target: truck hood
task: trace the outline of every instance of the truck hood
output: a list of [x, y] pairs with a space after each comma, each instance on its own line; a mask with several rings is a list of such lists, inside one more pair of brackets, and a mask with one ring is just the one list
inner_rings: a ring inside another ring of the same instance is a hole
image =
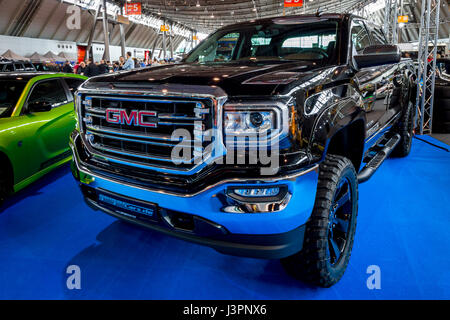
[[119, 72], [109, 75], [93, 77], [82, 86], [86, 89], [97, 88], [102, 85], [109, 84], [124, 86], [127, 84], [145, 84], [151, 86], [151, 84], [159, 85], [164, 84], [197, 85], [219, 86], [229, 96], [264, 96], [282, 93], [291, 84], [298, 81], [303, 82], [302, 78], [310, 78], [314, 75], [312, 71], [319, 68], [313, 63], [301, 61], [302, 62], [295, 62], [255, 63], [257, 62], [245, 61], [247, 62], [217, 64], [219, 63], [203, 64], [179, 64], [145, 68]]

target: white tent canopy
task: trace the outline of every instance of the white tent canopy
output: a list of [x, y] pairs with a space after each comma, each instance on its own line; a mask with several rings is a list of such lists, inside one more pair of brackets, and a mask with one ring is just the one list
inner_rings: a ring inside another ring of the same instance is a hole
[[32, 62], [46, 62], [50, 61], [50, 59], [39, 54], [39, 53], [36, 52], [32, 54], [29, 58]]
[[75, 61], [76, 59], [72, 56], [64, 52], [61, 52], [57, 55], [62, 58], [66, 61], [66, 60], [69, 61]]
[[49, 59], [54, 62], [65, 62], [66, 59], [63, 58], [55, 54], [51, 51], [49, 51], [43, 56]]
[[30, 59], [19, 55], [10, 50], [8, 50], [1, 55], [4, 58], [14, 60], [20, 60], [29, 61]]

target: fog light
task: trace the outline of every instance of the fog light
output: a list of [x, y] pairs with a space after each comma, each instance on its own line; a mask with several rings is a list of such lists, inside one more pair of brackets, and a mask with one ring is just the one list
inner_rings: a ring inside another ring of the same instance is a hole
[[283, 210], [286, 207], [290, 200], [292, 195], [288, 190], [288, 186], [280, 184], [280, 185], [261, 187], [252, 187], [240, 186], [227, 188], [226, 193], [227, 201], [226, 206], [221, 209], [223, 211], [229, 213], [256, 213], [275, 212]]
[[234, 189], [234, 193], [241, 196], [246, 197], [272, 197], [278, 195], [280, 191], [280, 187], [272, 187], [270, 188], [256, 188], [238, 189]]

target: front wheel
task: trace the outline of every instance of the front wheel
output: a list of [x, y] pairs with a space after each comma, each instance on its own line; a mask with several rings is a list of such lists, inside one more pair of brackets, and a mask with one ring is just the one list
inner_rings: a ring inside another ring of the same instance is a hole
[[7, 182], [8, 182], [6, 173], [4, 169], [2, 168], [0, 168], [0, 206], [2, 205], [8, 193], [8, 186]]
[[328, 155], [319, 168], [319, 178], [315, 202], [312, 214], [306, 225], [302, 251], [286, 258], [281, 261], [288, 273], [295, 277], [322, 287], [329, 287], [338, 282], [343, 275], [349, 262], [355, 234], [358, 205], [358, 188], [356, 172], [351, 161], [342, 156]]

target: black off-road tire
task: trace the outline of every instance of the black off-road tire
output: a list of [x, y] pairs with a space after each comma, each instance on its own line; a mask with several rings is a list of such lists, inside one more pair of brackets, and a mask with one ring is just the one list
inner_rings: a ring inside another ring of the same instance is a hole
[[0, 207], [1, 207], [8, 194], [8, 177], [4, 169], [2, 168], [0, 168]]
[[[351, 161], [342, 156], [328, 155], [319, 168], [319, 177], [315, 202], [312, 214], [306, 225], [303, 245], [303, 249], [298, 253], [281, 260], [282, 264], [290, 275], [298, 279], [323, 287], [330, 287], [339, 281], [343, 275], [349, 262], [355, 234], [358, 206], [358, 185], [356, 172]], [[339, 247], [340, 254], [339, 258], [333, 257], [330, 250], [331, 246], [330, 239], [335, 233], [336, 237], [341, 234], [336, 232], [340, 230], [343, 223], [339, 223], [332, 233], [329, 228], [335, 220], [332, 215], [339, 217], [342, 221], [346, 215], [346, 240]], [[336, 210], [336, 200], [340, 200], [338, 192], [344, 196], [341, 186], [344, 182], [351, 198]]]
[[400, 135], [401, 139], [397, 146], [394, 149], [391, 154], [392, 157], [406, 157], [410, 152], [412, 143], [413, 135], [414, 110], [414, 107], [412, 103], [413, 102], [409, 102], [408, 107], [404, 111], [399, 121], [396, 126], [395, 131], [397, 133]]

